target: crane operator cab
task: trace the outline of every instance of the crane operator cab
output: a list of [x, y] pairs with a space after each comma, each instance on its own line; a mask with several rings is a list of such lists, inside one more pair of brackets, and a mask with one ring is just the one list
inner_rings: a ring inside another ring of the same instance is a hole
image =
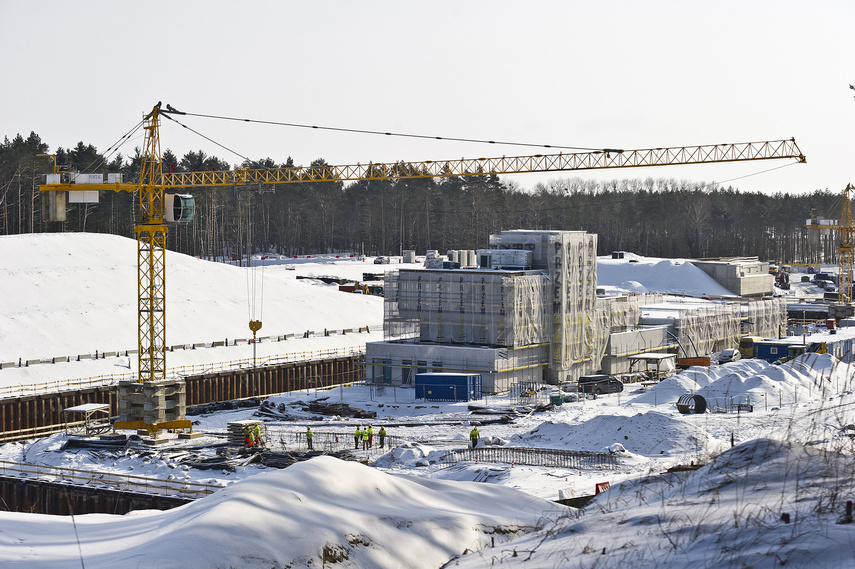
[[164, 194], [164, 221], [169, 222], [185, 223], [193, 220], [195, 212], [195, 200], [194, 196], [185, 194]]

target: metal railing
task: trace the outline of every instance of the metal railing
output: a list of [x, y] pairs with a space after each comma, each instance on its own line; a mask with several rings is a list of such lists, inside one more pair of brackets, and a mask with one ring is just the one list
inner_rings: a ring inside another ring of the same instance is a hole
[[[361, 439], [356, 443], [354, 439], [354, 431], [336, 431], [314, 430], [313, 435], [313, 450], [330, 453], [345, 451], [357, 451], [366, 453], [370, 456], [376, 456], [387, 452], [406, 441], [399, 437], [386, 435], [383, 448], [380, 444], [380, 439], [375, 428], [372, 444], [369, 449], [363, 451], [363, 443]], [[304, 431], [294, 431], [292, 427], [278, 426], [274, 424], [265, 423], [266, 448], [274, 452], [305, 451], [308, 447]]]
[[34, 427], [11, 431], [0, 431], [0, 443], [10, 442], [42, 437], [60, 432], [64, 432], [66, 428], [71, 429], [77, 429], [85, 426], [85, 421], [81, 420], [61, 424], [49, 425]]
[[[285, 363], [344, 357], [360, 356], [365, 354], [365, 349], [349, 348], [332, 348], [324, 350], [293, 352], [280, 355], [260, 357], [254, 361], [252, 357], [236, 360], [229, 360], [221, 362], [172, 367], [166, 370], [167, 376], [197, 375], [207, 373], [213, 373], [249, 367], [261, 367]], [[28, 393], [41, 393], [62, 390], [70, 388], [79, 388], [106, 385], [127, 380], [137, 380], [137, 373], [129, 372], [122, 374], [115, 374], [94, 376], [82, 378], [74, 378], [29, 384], [5, 385], [0, 387], [0, 398]]]
[[487, 446], [475, 448], [449, 450], [439, 461], [446, 465], [451, 465], [461, 461], [470, 462], [486, 462], [574, 469], [590, 468], [615, 470], [618, 466], [618, 456], [609, 453], [588, 451], [576, 451], [556, 449], [497, 446]]
[[[485, 462], [574, 469], [617, 469], [619, 465], [618, 455], [603, 452], [523, 447], [487, 446], [473, 449], [448, 449], [439, 461], [444, 466], [450, 466], [459, 462]], [[387, 435], [384, 447], [379, 447], [379, 438], [375, 429], [372, 447], [364, 452], [361, 440], [358, 445], [354, 442], [353, 432], [314, 431], [313, 446], [315, 451], [332, 452], [351, 450], [374, 456], [389, 452], [408, 440], [400, 437]], [[305, 451], [307, 447], [304, 431], [294, 431], [292, 427], [280, 427], [267, 423], [265, 427], [266, 431], [266, 448], [274, 452], [293, 451]], [[448, 441], [460, 445], [460, 440]]]
[[27, 478], [31, 477], [41, 481], [74, 485], [100, 486], [109, 489], [164, 496], [176, 496], [194, 499], [208, 495], [224, 487], [219, 485], [189, 482], [181, 480], [174, 480], [151, 478], [127, 474], [98, 471], [90, 471], [71, 468], [5, 461], [0, 461], [0, 476]]

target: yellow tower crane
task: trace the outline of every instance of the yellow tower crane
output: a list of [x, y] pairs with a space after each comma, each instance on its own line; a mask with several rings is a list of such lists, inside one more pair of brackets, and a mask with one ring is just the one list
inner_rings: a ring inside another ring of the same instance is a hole
[[159, 103], [144, 117], [145, 139], [139, 180], [134, 184], [115, 179], [106, 183], [73, 183], [57, 174], [38, 189], [48, 193], [46, 211], [64, 215], [65, 192], [116, 191], [139, 192], [140, 221], [135, 229], [138, 245], [138, 289], [139, 383], [166, 379], [165, 353], [166, 302], [165, 293], [165, 247], [169, 221], [191, 221], [193, 214], [193, 197], [183, 194], [167, 194], [167, 190], [266, 184], [452, 177], [478, 175], [569, 171], [786, 159], [807, 162], [794, 139], [741, 143], [628, 150], [604, 149], [600, 151], [437, 161], [379, 163], [359, 165], [247, 169], [164, 174], [162, 170], [159, 131], [161, 114], [178, 113], [168, 105], [164, 111]]
[[805, 225], [817, 240], [822, 231], [838, 230], [838, 304], [847, 305], [853, 301], [853, 265], [855, 265], [855, 230], [851, 210], [852, 193], [855, 189], [852, 184], [847, 184], [841, 194], [841, 209], [839, 223], [827, 223], [833, 220], [819, 219], [812, 212], [811, 217]]

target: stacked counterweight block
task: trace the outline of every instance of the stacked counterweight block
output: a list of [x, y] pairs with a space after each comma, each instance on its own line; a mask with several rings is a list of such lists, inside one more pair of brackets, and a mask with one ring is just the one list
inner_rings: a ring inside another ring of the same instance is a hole
[[186, 412], [186, 389], [184, 380], [163, 380], [159, 381], [139, 383], [131, 381], [119, 381], [119, 421], [126, 422], [141, 420], [146, 424], [155, 424], [184, 419]]

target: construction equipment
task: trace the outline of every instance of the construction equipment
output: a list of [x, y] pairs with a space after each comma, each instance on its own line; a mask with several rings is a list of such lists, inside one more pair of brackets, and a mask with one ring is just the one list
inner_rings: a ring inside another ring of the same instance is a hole
[[851, 209], [851, 193], [855, 188], [851, 184], [847, 184], [841, 194], [841, 205], [840, 220], [836, 223], [832, 220], [818, 217], [811, 211], [811, 218], [805, 223], [809, 231], [809, 237], [818, 241], [820, 234], [832, 230], [838, 230], [838, 303], [844, 305], [851, 303], [853, 296], [853, 265], [855, 265], [855, 228], [853, 224]]
[[107, 182], [71, 177], [54, 169], [54, 173], [38, 190], [45, 192], [48, 221], [64, 220], [66, 194], [70, 203], [90, 198], [99, 191], [139, 192], [140, 223], [135, 228], [138, 245], [138, 291], [139, 383], [163, 381], [166, 375], [165, 348], [166, 305], [165, 292], [165, 251], [168, 221], [185, 222], [193, 220], [193, 197], [185, 193], [170, 194], [166, 190], [230, 186], [234, 187], [265, 184], [451, 177], [477, 175], [546, 172], [752, 161], [790, 158], [802, 163], [807, 161], [793, 139], [744, 143], [631, 150], [607, 149], [592, 152], [436, 161], [381, 163], [362, 165], [245, 169], [205, 172], [163, 173], [159, 132], [162, 115], [181, 114], [168, 105], [162, 110], [160, 101], [144, 118], [145, 137], [139, 180], [130, 184], [110, 174]]

